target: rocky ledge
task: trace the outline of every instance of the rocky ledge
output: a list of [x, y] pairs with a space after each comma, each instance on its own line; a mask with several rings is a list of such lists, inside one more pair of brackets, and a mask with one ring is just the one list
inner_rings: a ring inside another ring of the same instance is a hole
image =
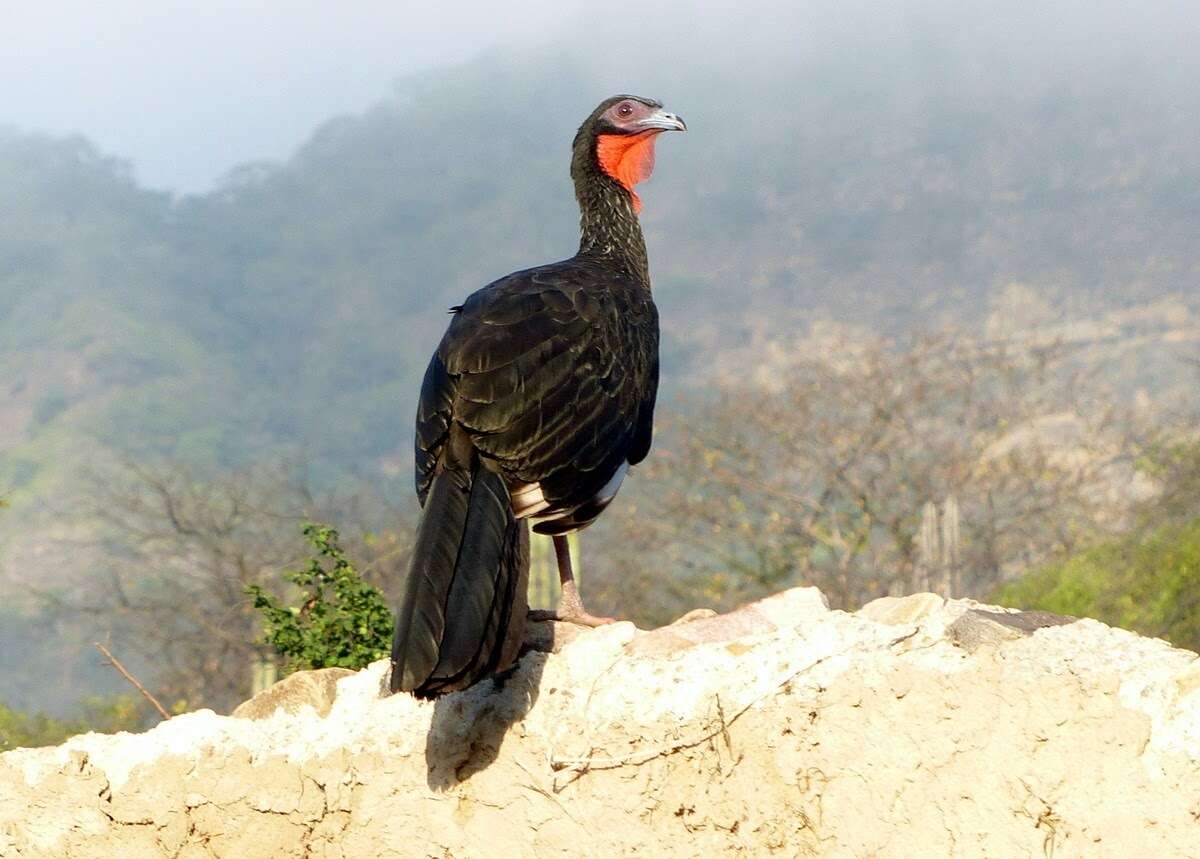
[[529, 652], [512, 674], [434, 703], [381, 695], [385, 662], [356, 673], [335, 670], [294, 675], [225, 717], [205, 710], [178, 716], [141, 735], [81, 735], [56, 748], [13, 751], [0, 756], [0, 857], [465, 857], [799, 855], [827, 856], [1195, 856], [1200, 844], [1200, 657], [1093, 621], [996, 608], [924, 594], [879, 600], [852, 614], [828, 610], [819, 591], [796, 588], [722, 616], [698, 611], [668, 627], [644, 633], [626, 622], [591, 631], [539, 628], [533, 636], [552, 652]]

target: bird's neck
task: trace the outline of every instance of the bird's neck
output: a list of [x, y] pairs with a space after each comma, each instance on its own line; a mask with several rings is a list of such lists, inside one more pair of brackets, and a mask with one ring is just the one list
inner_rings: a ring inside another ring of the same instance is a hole
[[580, 228], [581, 236], [579, 255], [600, 259], [643, 283], [648, 289], [650, 284], [647, 251], [631, 193], [615, 180], [595, 169], [576, 179], [576, 193], [581, 212]]

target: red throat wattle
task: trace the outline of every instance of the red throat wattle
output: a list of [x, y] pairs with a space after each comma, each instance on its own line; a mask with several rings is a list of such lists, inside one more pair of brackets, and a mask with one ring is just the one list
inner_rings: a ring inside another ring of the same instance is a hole
[[634, 135], [614, 134], [599, 134], [596, 140], [596, 154], [601, 169], [618, 182], [630, 193], [634, 212], [641, 212], [642, 202], [633, 187], [649, 177], [653, 171], [655, 154], [654, 146], [658, 131], [649, 131]]

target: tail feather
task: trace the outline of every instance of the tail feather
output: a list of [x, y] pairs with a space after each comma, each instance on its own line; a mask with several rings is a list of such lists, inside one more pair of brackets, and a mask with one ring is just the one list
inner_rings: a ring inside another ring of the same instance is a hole
[[403, 592], [398, 606], [393, 640], [391, 686], [393, 691], [411, 691], [423, 683], [437, 664], [440, 645], [445, 626], [446, 605], [457, 555], [462, 523], [465, 523], [468, 497], [463, 474], [447, 470], [437, 476], [427, 496]]
[[429, 698], [467, 687], [482, 678], [507, 668], [515, 662], [523, 642], [526, 615], [529, 560], [528, 549], [528, 530], [525, 522], [516, 522], [516, 527], [507, 529], [505, 536], [505, 552], [488, 617], [486, 630], [469, 664], [455, 674], [444, 675], [441, 664], [415, 693], [418, 697]]
[[505, 537], [512, 520], [507, 492], [501, 479], [493, 473], [479, 469], [474, 478], [448, 603], [453, 611], [453, 623], [444, 634], [436, 667], [432, 673], [433, 677], [448, 679], [458, 678], [471, 668], [486, 641], [490, 623], [503, 593], [497, 586], [503, 584], [501, 571]]
[[432, 697], [469, 686], [486, 675], [507, 667], [516, 657], [526, 618], [524, 584], [528, 573], [527, 535], [524, 524], [515, 521], [504, 480], [475, 461], [469, 471], [446, 468], [434, 478], [427, 498], [397, 616], [392, 653], [391, 691], [411, 691], [419, 697]]

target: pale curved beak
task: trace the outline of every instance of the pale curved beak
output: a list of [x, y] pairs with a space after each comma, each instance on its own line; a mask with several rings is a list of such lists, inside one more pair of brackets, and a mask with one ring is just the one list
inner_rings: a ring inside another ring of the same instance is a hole
[[682, 118], [675, 114], [660, 109], [635, 123], [641, 128], [665, 131], [686, 131], [687, 127]]

